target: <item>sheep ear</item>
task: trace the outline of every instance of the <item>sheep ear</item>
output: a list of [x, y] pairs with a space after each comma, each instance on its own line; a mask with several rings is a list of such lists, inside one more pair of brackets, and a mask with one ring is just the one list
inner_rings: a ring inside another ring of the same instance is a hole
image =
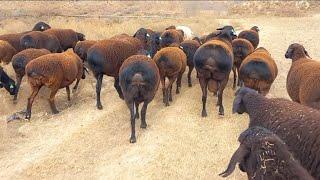
[[219, 27], [221, 28], [217, 28], [216, 30], [223, 30], [223, 27]]
[[3, 88], [3, 85], [1, 81], [0, 84], [0, 88]]
[[234, 100], [233, 105], [233, 106], [232, 110], [233, 114], [237, 113], [239, 108], [240, 108], [240, 106], [242, 102], [242, 97], [239, 95], [238, 94]]
[[311, 58], [306, 50], [304, 48], [304, 52], [307, 57]]

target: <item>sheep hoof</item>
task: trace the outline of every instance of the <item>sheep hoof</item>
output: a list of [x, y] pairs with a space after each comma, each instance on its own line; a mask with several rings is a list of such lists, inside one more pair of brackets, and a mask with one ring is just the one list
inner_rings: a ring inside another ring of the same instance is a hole
[[130, 143], [136, 143], [136, 137], [131, 137], [130, 139]]
[[219, 112], [219, 116], [224, 116], [224, 112]]
[[146, 129], [147, 125], [148, 124], [142, 124], [141, 123], [140, 128], [145, 129]]
[[169, 100], [171, 103], [173, 101], [172, 97], [170, 97]]
[[101, 105], [97, 105], [97, 108], [100, 110], [104, 109], [103, 108], [103, 106]]
[[190, 83], [189, 82], [188, 87], [192, 87], [192, 84]]
[[135, 118], [135, 119], [139, 119], [140, 115], [139, 117], [139, 113], [136, 113]]
[[60, 112], [57, 110], [53, 110], [52, 113], [54, 114], [58, 114]]
[[204, 109], [202, 112], [202, 117], [207, 117], [207, 113]]
[[17, 102], [17, 98], [14, 98], [13, 100], [13, 104], [17, 104], [18, 100]]
[[169, 105], [169, 103], [165, 103], [165, 106], [168, 107]]
[[176, 90], [176, 94], [179, 94], [181, 92], [178, 90]]
[[72, 93], [76, 93], [77, 91], [77, 89], [72, 89]]

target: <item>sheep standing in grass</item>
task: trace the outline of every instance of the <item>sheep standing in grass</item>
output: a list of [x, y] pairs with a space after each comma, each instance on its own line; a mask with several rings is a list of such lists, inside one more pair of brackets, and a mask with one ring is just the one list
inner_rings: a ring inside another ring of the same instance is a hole
[[[153, 59], [156, 63], [159, 69], [160, 75], [160, 80], [162, 85], [163, 97], [163, 101], [167, 107], [168, 105], [169, 107], [169, 101], [172, 101], [172, 85], [176, 79], [177, 88], [176, 86], [176, 91], [177, 95], [180, 91], [179, 89], [181, 86], [181, 82], [182, 76], [186, 68], [187, 62], [187, 58], [185, 54], [180, 48], [176, 47], [166, 47], [157, 52]], [[167, 86], [166, 85], [165, 81], [166, 77], [170, 80]]]
[[291, 67], [287, 76], [287, 91], [292, 100], [302, 104], [316, 109], [320, 109], [320, 83], [318, 83], [320, 76], [320, 62], [313, 60], [309, 57], [308, 53], [302, 45], [295, 43], [290, 45], [285, 55], [286, 58], [292, 59], [292, 63]]
[[117, 91], [120, 98], [123, 99], [123, 95], [121, 89], [119, 85], [119, 70], [121, 66], [125, 59], [129, 57], [138, 53], [142, 46], [138, 40], [137, 44], [132, 43], [135, 40], [130, 40], [131, 37], [127, 37], [127, 40], [114, 38], [115, 39], [110, 39], [99, 41], [96, 43], [88, 50], [87, 57], [88, 64], [94, 75], [97, 80], [96, 89], [96, 93], [97, 103], [96, 105], [99, 110], [103, 108], [100, 97], [102, 80], [103, 80], [103, 75], [111, 76], [115, 78], [114, 86]]
[[242, 80], [245, 86], [256, 90], [260, 93], [264, 95], [268, 93], [270, 89], [272, 84], [277, 76], [278, 72], [277, 66], [274, 60], [271, 56], [270, 54], [265, 48], [259, 47], [258, 49], [254, 50], [254, 52], [248, 55], [243, 61], [240, 66], [239, 71], [240, 71], [239, 76], [240, 80]]
[[16, 74], [16, 83], [17, 81], [16, 88], [16, 92], [14, 97], [14, 101], [18, 99], [17, 98], [21, 83], [23, 76], [24, 78], [25, 72], [25, 68], [28, 63], [32, 60], [37, 58], [43, 55], [50, 54], [50, 51], [49, 51], [45, 49], [37, 49], [29, 48], [18, 53], [12, 57], [12, 65], [14, 70]]
[[51, 93], [49, 98], [49, 102], [52, 113], [55, 114], [59, 113], [56, 107], [54, 99], [55, 99], [55, 96], [59, 89], [66, 88], [67, 96], [70, 102], [70, 90], [69, 86], [76, 80], [76, 83], [72, 91], [76, 91], [81, 78], [84, 79], [85, 77], [82, 60], [74, 53], [71, 51], [67, 51], [63, 53], [56, 53], [44, 55], [37, 58], [28, 63], [25, 69], [28, 79], [29, 85], [31, 86], [32, 92], [28, 99], [26, 115], [26, 119], [31, 119], [31, 110], [33, 102], [39, 91], [42, 86], [46, 86], [51, 89]]
[[209, 41], [199, 47], [194, 56], [194, 64], [197, 71], [197, 76], [199, 80], [202, 91], [202, 101], [203, 105], [202, 112], [202, 118], [207, 116], [206, 106], [207, 92], [207, 87], [211, 92], [218, 93], [218, 97], [219, 115], [224, 115], [224, 108], [222, 102], [223, 92], [227, 84], [229, 77], [230, 72], [232, 68], [233, 62], [233, 54], [231, 42], [232, 42], [232, 38], [235, 34], [234, 30], [229, 28], [224, 29], [220, 29], [215, 39]]
[[245, 30], [239, 33], [238, 37], [241, 38], [246, 39], [251, 42], [255, 50], [258, 47], [259, 43], [259, 31], [260, 31], [258, 27], [257, 26], [253, 26], [250, 30]]
[[48, 24], [44, 22], [40, 21], [41, 22], [36, 23], [33, 28], [32, 31], [44, 31], [51, 28], [52, 27]]
[[247, 173], [248, 179], [263, 179], [292, 180], [292, 179], [299, 180], [313, 180], [309, 173], [302, 167], [298, 161], [293, 158], [287, 146], [278, 136], [267, 129], [258, 126], [249, 128], [240, 134], [238, 140], [240, 143], [240, 145], [236, 152], [233, 155], [229, 163], [227, 170], [220, 174], [220, 176], [225, 177], [229, 176], [235, 169], [236, 163], [240, 163], [239, 166], [241, 170]]
[[10, 63], [12, 58], [17, 52], [15, 48], [11, 46], [11, 44], [6, 41], [0, 40], [0, 63], [2, 62], [6, 64], [9, 64]]
[[[234, 64], [232, 70], [233, 70], [234, 78], [233, 88], [235, 89], [236, 87], [237, 73], [239, 77], [239, 73], [240, 74], [239, 70], [242, 63], [245, 58], [254, 51], [254, 47], [252, 45], [248, 40], [240, 38], [237, 38], [232, 41], [233, 52], [234, 56]], [[240, 86], [240, 78], [238, 78], [237, 86]]]
[[200, 47], [200, 43], [198, 41], [194, 40], [184, 40], [180, 45], [182, 49], [185, 53], [187, 57], [187, 66], [189, 67], [188, 76], [187, 74], [188, 80], [188, 86], [191, 87], [192, 87], [191, 76], [192, 71], [194, 68], [193, 60], [196, 50]]
[[[130, 110], [131, 130], [131, 134], [130, 143], [136, 143], [135, 128], [135, 119], [139, 117], [139, 104], [143, 102], [143, 106], [141, 110], [141, 128], [147, 128], [146, 119], [146, 112], [148, 104], [152, 101], [157, 91], [159, 85], [160, 77], [158, 68], [154, 61], [150, 58], [144, 55], [134, 55], [126, 59], [122, 65], [119, 71], [119, 81], [121, 89], [123, 93], [125, 102]], [[136, 107], [136, 112], [134, 111]]]
[[22, 36], [20, 40], [20, 44], [23, 49], [32, 48], [41, 49], [43, 48], [48, 50], [53, 53], [62, 52], [63, 50], [61, 46], [59, 41], [56, 36], [48, 34], [44, 32], [36, 31], [32, 31]]
[[78, 41], [75, 47], [74, 48], [74, 52], [85, 62], [87, 62], [87, 53], [90, 47], [96, 43], [98, 41], [90, 40], [86, 40], [82, 41]]
[[160, 48], [161, 47], [162, 48], [170, 46], [172, 44], [177, 43], [175, 44], [180, 44], [183, 40], [183, 36], [182, 32], [179, 31], [175, 29], [169, 29], [165, 31], [161, 34]]
[[84, 41], [85, 39], [85, 35], [81, 33], [79, 33], [71, 29], [54, 29], [52, 28], [45, 31], [44, 32], [44, 33], [56, 36], [58, 39], [63, 50], [65, 51], [70, 48], [74, 48], [75, 47], [77, 42], [80, 41]]
[[233, 105], [233, 112], [241, 114], [245, 112], [248, 113], [250, 120], [249, 127], [260, 126], [269, 129], [277, 135], [287, 144], [295, 159], [299, 160], [302, 166], [316, 179], [320, 179], [320, 137], [320, 111], [308, 107], [282, 98], [277, 98], [269, 99], [258, 93], [254, 90], [246, 87], [242, 87], [236, 92], [236, 96]]
[[15, 83], [14, 80], [11, 79], [3, 69], [0, 65], [0, 88], [5, 88], [10, 94], [11, 95], [15, 95], [16, 89]]

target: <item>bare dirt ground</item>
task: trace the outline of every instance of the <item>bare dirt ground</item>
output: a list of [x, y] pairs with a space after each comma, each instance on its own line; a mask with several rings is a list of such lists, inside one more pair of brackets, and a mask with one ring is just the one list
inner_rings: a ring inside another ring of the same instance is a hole
[[[72, 96], [71, 102], [67, 102], [65, 90], [60, 90], [56, 98], [57, 106], [61, 113], [52, 116], [47, 102], [48, 90], [42, 89], [34, 104], [32, 121], [28, 122], [18, 122], [6, 123], [6, 118], [14, 112], [21, 110], [25, 107], [30, 90], [25, 78], [22, 85], [18, 104], [12, 104], [12, 98], [4, 90], [0, 90], [0, 134], [1, 138], [0, 147], [0, 179], [69, 179], [73, 178], [82, 179], [207, 179], [222, 179], [217, 175], [226, 168], [231, 156], [238, 146], [237, 138], [241, 132], [247, 128], [248, 122], [248, 115], [235, 115], [231, 113], [234, 91], [231, 87], [232, 83], [232, 73], [224, 95], [225, 117], [219, 117], [215, 105], [217, 98], [210, 96], [207, 103], [208, 117], [201, 119], [201, 88], [193, 72], [193, 88], [187, 87], [186, 74], [183, 78], [181, 94], [173, 96], [173, 101], [169, 107], [164, 107], [160, 90], [148, 108], [147, 115], [148, 128], [144, 130], [137, 127], [137, 143], [129, 144], [130, 131], [129, 112], [125, 104], [117, 95], [113, 87], [113, 79], [108, 77], [104, 78], [102, 94], [103, 110], [97, 110], [95, 106], [95, 79], [91, 76], [81, 82], [80, 90]], [[319, 46], [320, 15], [304, 17], [266, 17], [231, 19], [216, 19], [210, 28], [192, 22], [191, 26], [197, 26], [198, 34], [202, 28], [207, 30], [215, 28], [219, 24], [236, 24], [243, 28], [249, 28], [254, 25], [260, 26], [260, 45], [268, 49], [276, 61], [279, 69], [279, 74], [271, 89], [270, 96], [288, 98], [285, 86], [286, 76], [291, 64], [290, 60], [284, 59], [284, 54], [290, 44], [294, 42], [302, 43], [314, 59], [320, 59]], [[152, 27], [152, 21], [133, 25], [129, 22], [121, 22], [111, 32], [118, 33], [126, 32], [126, 27], [130, 26], [129, 31], [147, 24]], [[228, 179], [246, 179], [246, 175], [237, 169]], [[98, 39], [101, 35], [95, 35], [95, 30], [91, 31], [83, 25], [77, 28], [88, 32], [88, 37]], [[53, 24], [57, 27], [67, 27], [67, 24], [52, 20], [48, 24]], [[9, 71], [10, 76], [15, 77], [10, 64], [4, 68]], [[104, 29], [102, 32], [108, 32], [108, 26], [98, 27]], [[179, 25], [185, 21], [178, 21]], [[139, 119], [136, 124], [141, 124]]]

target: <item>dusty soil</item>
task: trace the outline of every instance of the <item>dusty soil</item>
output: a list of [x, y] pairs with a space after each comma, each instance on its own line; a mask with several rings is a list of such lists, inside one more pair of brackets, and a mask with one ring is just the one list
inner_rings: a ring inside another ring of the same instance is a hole
[[[130, 131], [129, 112], [125, 104], [117, 95], [113, 87], [113, 79], [108, 77], [104, 78], [102, 94], [103, 110], [97, 110], [95, 106], [95, 81], [92, 76], [81, 82], [80, 90], [72, 96], [71, 102], [67, 102], [65, 90], [60, 90], [56, 98], [57, 106], [61, 112], [57, 115], [52, 115], [47, 102], [48, 93], [46, 89], [42, 90], [34, 103], [32, 120], [28, 122], [16, 122], [6, 123], [6, 118], [14, 112], [21, 110], [25, 107], [30, 90], [25, 78], [22, 85], [18, 104], [12, 104], [12, 98], [4, 90], [0, 90], [0, 102], [2, 106], [0, 110], [0, 179], [38, 179], [42, 178], [51, 179], [70, 179], [76, 177], [80, 179], [207, 179], [222, 179], [217, 175], [225, 169], [231, 156], [238, 146], [237, 137], [248, 125], [248, 115], [235, 115], [231, 113], [234, 91], [231, 87], [232, 83], [231, 77], [224, 94], [225, 117], [219, 117], [215, 104], [217, 99], [211, 95], [208, 100], [208, 117], [201, 119], [201, 88], [193, 72], [193, 88], [187, 87], [186, 74], [183, 78], [181, 94], [173, 96], [173, 101], [169, 107], [164, 107], [160, 90], [149, 107], [147, 113], [147, 129], [143, 130], [137, 127], [137, 143], [129, 144]], [[288, 98], [285, 86], [286, 76], [291, 64], [290, 60], [284, 59], [284, 54], [289, 44], [296, 42], [303, 43], [313, 59], [320, 59], [319, 46], [320, 15], [310, 17], [294, 18], [286, 17], [282, 18], [270, 17], [235, 19], [216, 19], [221, 24], [239, 23], [246, 29], [254, 25], [260, 26], [261, 46], [267, 48], [275, 59], [279, 69], [279, 74], [271, 89], [270, 96]], [[237, 169], [228, 179], [246, 179], [246, 175]], [[11, 65], [5, 67], [14, 78]], [[138, 119], [137, 124], [141, 124]]]

